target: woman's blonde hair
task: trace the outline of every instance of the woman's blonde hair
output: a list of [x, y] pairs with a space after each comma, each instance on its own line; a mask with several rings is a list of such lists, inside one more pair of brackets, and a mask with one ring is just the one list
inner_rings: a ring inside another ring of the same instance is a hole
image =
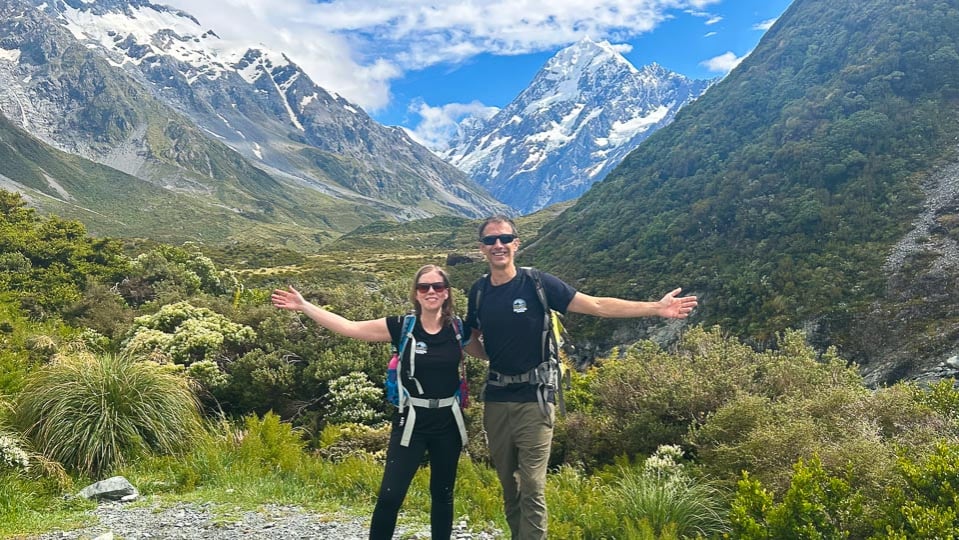
[[449, 277], [444, 269], [436, 265], [428, 264], [420, 268], [415, 275], [411, 286], [410, 299], [414, 307], [415, 314], [420, 317], [422, 309], [418, 301], [416, 287], [420, 277], [425, 274], [431, 272], [436, 272], [440, 274], [447, 289], [448, 295], [442, 306], [441, 311], [444, 325], [451, 321], [455, 313], [453, 297], [453, 293], [451, 289]]

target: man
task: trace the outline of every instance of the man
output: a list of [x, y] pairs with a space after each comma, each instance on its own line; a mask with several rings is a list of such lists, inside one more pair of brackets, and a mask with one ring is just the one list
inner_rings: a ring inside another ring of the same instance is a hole
[[[485, 220], [479, 229], [480, 249], [489, 264], [489, 274], [475, 282], [469, 292], [466, 325], [472, 331], [472, 338], [466, 347], [467, 353], [480, 358], [488, 358], [490, 371], [484, 395], [484, 423], [491, 456], [503, 489], [505, 512], [513, 540], [546, 539], [547, 513], [545, 498], [545, 483], [553, 430], [554, 408], [552, 392], [543, 395], [543, 349], [544, 309], [537, 292], [535, 279], [531, 272], [516, 267], [514, 259], [520, 243], [515, 226], [507, 216], [494, 216]], [[677, 297], [681, 290], [677, 288], [656, 302], [640, 302], [608, 297], [595, 297], [581, 293], [554, 276], [537, 271], [549, 308], [563, 313], [570, 312], [613, 318], [656, 316], [671, 318], [686, 318], [698, 303], [695, 296]]]

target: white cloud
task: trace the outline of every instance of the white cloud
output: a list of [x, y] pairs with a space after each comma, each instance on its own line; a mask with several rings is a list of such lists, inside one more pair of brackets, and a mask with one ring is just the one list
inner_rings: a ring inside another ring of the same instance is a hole
[[723, 54], [704, 61], [699, 63], [711, 71], [725, 73], [730, 71], [740, 63], [744, 57], [737, 57], [731, 50]]
[[709, 31], [711, 32], [708, 32], [703, 36], [707, 38], [712, 37], [717, 35], [717, 32], [713, 31]]
[[443, 63], [456, 64], [480, 54], [513, 55], [554, 50], [587, 36], [619, 43], [650, 31], [678, 10], [702, 11], [721, 0], [471, 0], [440, 2], [433, 0], [205, 0], [159, 0], [194, 15], [204, 27], [212, 28], [222, 39], [262, 45], [285, 53], [318, 83], [369, 110], [377, 110], [389, 104], [391, 81], [401, 77], [404, 72]]
[[722, 16], [713, 14], [709, 12], [700, 10], [689, 9], [685, 12], [692, 16], [707, 19], [704, 23], [705, 25], [710, 26], [718, 23], [724, 20]]
[[769, 30], [777, 20], [776, 18], [772, 18], [753, 25], [753, 29], [758, 30], [765, 31]]
[[435, 107], [431, 106], [420, 100], [410, 106], [410, 111], [422, 119], [414, 130], [406, 130], [410, 137], [419, 143], [435, 151], [440, 151], [448, 149], [448, 143], [456, 133], [460, 122], [469, 117], [485, 119], [491, 118], [499, 109], [495, 107], [489, 107], [477, 101], [465, 104], [461, 103], [452, 103]]

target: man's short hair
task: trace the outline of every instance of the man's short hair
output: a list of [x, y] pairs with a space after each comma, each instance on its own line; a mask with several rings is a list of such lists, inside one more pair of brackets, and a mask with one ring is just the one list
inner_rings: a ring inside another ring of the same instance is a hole
[[513, 234], [518, 236], [517, 230], [515, 224], [507, 215], [498, 214], [493, 216], [486, 218], [480, 226], [478, 231], [480, 240], [484, 235], [484, 230], [489, 224], [496, 223], [505, 223], [509, 225]]

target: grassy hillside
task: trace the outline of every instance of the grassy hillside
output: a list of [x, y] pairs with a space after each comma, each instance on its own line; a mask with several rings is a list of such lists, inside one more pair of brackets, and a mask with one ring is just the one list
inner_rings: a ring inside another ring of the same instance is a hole
[[226, 244], [233, 240], [285, 246], [303, 251], [315, 250], [318, 244], [380, 216], [368, 207], [338, 201], [305, 187], [278, 186], [274, 179], [242, 162], [236, 182], [245, 187], [242, 192], [223, 184], [219, 196], [205, 198], [165, 189], [116, 170], [52, 148], [27, 134], [0, 115], [0, 172], [5, 178], [5, 188], [22, 191], [42, 212], [82, 221], [93, 234], [120, 237], [141, 237], [176, 243], [194, 241], [212, 244]]
[[[530, 260], [592, 291], [647, 299], [679, 284], [703, 297], [697, 320], [765, 341], [784, 328], [807, 325], [848, 350], [855, 359], [865, 362], [862, 331], [853, 321], [899, 293], [889, 289], [883, 266], [895, 243], [909, 231], [923, 204], [922, 184], [937, 168], [956, 159], [956, 139], [959, 134], [959, 10], [954, 2], [882, 0], [871, 2], [797, 0], [742, 64], [629, 156], [604, 182], [595, 186], [569, 210], [543, 228], [541, 241], [531, 250]], [[926, 345], [925, 355], [946, 349], [956, 336], [939, 333]], [[953, 310], [922, 314], [927, 320], [944, 317], [955, 325], [959, 317]], [[955, 283], [956, 273], [939, 278]], [[594, 332], [600, 339], [609, 329]], [[914, 297], [894, 302], [922, 301]]]

